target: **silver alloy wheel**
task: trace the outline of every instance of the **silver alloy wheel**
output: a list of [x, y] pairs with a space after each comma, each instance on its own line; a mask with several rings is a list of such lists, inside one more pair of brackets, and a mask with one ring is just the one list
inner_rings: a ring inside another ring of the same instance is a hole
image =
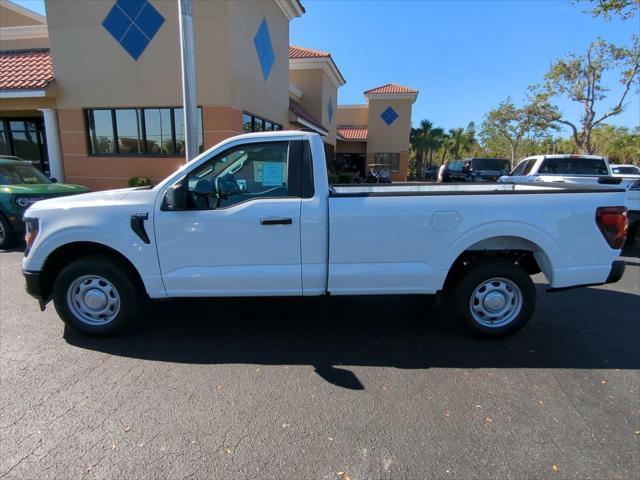
[[0, 245], [2, 245], [5, 239], [6, 235], [6, 230], [2, 221], [0, 221]]
[[112, 321], [117, 315], [120, 309], [120, 297], [118, 292], [114, 285], [108, 280], [98, 275], [85, 275], [78, 278], [72, 282], [67, 291], [67, 303], [71, 311], [77, 319], [90, 325], [105, 325]]
[[470, 299], [470, 311], [475, 321], [484, 327], [493, 328], [503, 327], [511, 322], [517, 317], [521, 310], [523, 305], [523, 296], [521, 291], [517, 285], [511, 280], [504, 278], [493, 278], [483, 282], [475, 288]]

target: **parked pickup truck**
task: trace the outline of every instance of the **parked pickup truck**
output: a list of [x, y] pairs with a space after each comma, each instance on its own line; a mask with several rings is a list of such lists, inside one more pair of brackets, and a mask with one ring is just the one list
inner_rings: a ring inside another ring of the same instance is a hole
[[499, 181], [505, 183], [546, 182], [559, 182], [586, 185], [607, 185], [624, 188], [627, 192], [625, 203], [629, 222], [628, 239], [631, 243], [637, 235], [640, 224], [640, 176], [618, 174], [614, 172], [606, 157], [589, 155], [555, 154], [553, 155], [541, 155], [525, 158], [518, 163], [509, 175], [500, 177]]
[[109, 334], [134, 321], [146, 298], [184, 297], [363, 295], [396, 294], [440, 294], [472, 332], [490, 337], [514, 333], [532, 317], [537, 295], [530, 275], [543, 271], [552, 289], [616, 282], [623, 273], [624, 263], [617, 260], [627, 229], [624, 189], [554, 184], [476, 184], [460, 185], [410, 184], [329, 186], [322, 139], [316, 134], [297, 131], [244, 134], [225, 140], [187, 164], [153, 188], [106, 191], [38, 202], [26, 212], [26, 248], [23, 266], [27, 291], [40, 301], [42, 309], [51, 298], [62, 320], [86, 334]]

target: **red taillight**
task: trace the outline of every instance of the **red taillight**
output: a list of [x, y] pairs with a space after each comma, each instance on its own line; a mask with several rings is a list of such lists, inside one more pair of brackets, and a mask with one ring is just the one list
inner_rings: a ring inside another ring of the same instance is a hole
[[596, 212], [596, 222], [607, 243], [614, 249], [620, 249], [624, 245], [626, 238], [628, 225], [627, 214], [627, 209], [624, 207], [599, 207]]

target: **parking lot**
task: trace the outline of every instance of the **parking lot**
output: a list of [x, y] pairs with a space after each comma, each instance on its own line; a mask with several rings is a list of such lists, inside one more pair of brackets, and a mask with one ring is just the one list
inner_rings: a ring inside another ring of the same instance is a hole
[[626, 252], [627, 270], [622, 281], [614, 285], [547, 294], [541, 282], [537, 312], [531, 324], [514, 337], [497, 342], [466, 338], [431, 301], [418, 297], [406, 297], [171, 301], [154, 303], [134, 331], [117, 338], [95, 339], [81, 337], [64, 327], [51, 304], [43, 314], [23, 289], [20, 251], [0, 253], [0, 477], [5, 478], [294, 478], [298, 479], [437, 478], [636, 478], [640, 465], [640, 248]]

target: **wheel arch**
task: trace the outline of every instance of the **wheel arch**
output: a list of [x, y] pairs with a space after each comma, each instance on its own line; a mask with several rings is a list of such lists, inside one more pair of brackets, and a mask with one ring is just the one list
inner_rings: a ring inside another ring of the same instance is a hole
[[467, 267], [475, 260], [493, 257], [507, 259], [519, 265], [530, 275], [542, 272], [551, 284], [553, 277], [553, 258], [548, 254], [549, 247], [545, 248], [537, 242], [523, 236], [513, 235], [493, 235], [467, 243], [458, 253], [452, 263], [444, 283], [445, 290], [459, 275], [465, 272]]
[[134, 265], [124, 254], [113, 248], [97, 242], [87, 241], [80, 241], [65, 244], [58, 247], [49, 254], [45, 260], [41, 272], [41, 287], [42, 297], [47, 300], [51, 298], [54, 283], [56, 278], [65, 266], [76, 260], [89, 255], [102, 255], [110, 257], [123, 266], [131, 276], [136, 286], [142, 292], [146, 292], [144, 283], [140, 274]]

